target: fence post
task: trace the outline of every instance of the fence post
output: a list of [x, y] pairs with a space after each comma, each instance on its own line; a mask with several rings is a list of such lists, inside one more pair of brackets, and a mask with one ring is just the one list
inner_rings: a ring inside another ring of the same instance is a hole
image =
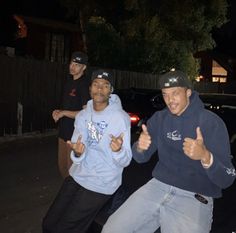
[[20, 135], [18, 136], [22, 135], [22, 130], [23, 114], [23, 106], [19, 101], [17, 104], [17, 135]]

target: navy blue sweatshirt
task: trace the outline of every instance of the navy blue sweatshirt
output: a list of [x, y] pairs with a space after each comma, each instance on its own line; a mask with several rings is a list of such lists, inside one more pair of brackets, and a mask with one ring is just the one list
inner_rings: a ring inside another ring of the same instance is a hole
[[[142, 153], [137, 152], [135, 143], [132, 148], [133, 156], [136, 161], [140, 163], [148, 161], [155, 151], [158, 151], [159, 160], [156, 165], [152, 173], [155, 178], [162, 182], [191, 192], [198, 193], [215, 198], [221, 197], [222, 193], [221, 190], [231, 185], [235, 179], [236, 173], [231, 161], [229, 137], [226, 127], [222, 119], [212, 112], [204, 108], [204, 104], [200, 99], [197, 92], [193, 91], [190, 99], [190, 103], [186, 110], [179, 116], [172, 114], [168, 108], [155, 112], [151, 118], [147, 121], [147, 128], [152, 140], [152, 142], [148, 150], [147, 150]], [[190, 159], [183, 151], [183, 142], [186, 137], [196, 139], [196, 128], [199, 126], [202, 133], [205, 146], [213, 154], [213, 163], [211, 167], [207, 169], [203, 167], [200, 161]]]

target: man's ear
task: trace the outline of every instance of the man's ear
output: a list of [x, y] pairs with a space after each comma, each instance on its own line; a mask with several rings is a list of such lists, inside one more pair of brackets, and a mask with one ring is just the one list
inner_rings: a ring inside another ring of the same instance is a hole
[[187, 89], [187, 97], [190, 97], [192, 93], [192, 90], [191, 89]]
[[84, 64], [83, 68], [83, 72], [87, 67], [87, 65]]
[[111, 87], [110, 90], [111, 88], [110, 92], [113, 93], [114, 89], [112, 85]]

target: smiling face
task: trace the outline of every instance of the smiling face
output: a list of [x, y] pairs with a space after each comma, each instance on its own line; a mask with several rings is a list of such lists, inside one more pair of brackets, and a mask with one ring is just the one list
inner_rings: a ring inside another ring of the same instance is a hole
[[168, 108], [172, 114], [179, 116], [183, 113], [188, 106], [190, 101], [189, 99], [191, 95], [192, 92], [191, 89], [189, 89], [182, 87], [172, 87], [170, 88], [163, 88], [162, 90], [162, 94], [165, 102]]
[[92, 100], [93, 98], [94, 109], [98, 111], [100, 111], [104, 109], [108, 104], [109, 103], [109, 99], [111, 92], [112, 88], [110, 82], [104, 79], [98, 78], [97, 78], [93, 80], [93, 81], [90, 88], [90, 93]]

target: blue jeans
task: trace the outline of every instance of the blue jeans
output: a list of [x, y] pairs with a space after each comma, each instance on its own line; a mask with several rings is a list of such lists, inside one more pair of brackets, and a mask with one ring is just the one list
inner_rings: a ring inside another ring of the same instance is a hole
[[200, 195], [208, 201], [206, 205], [195, 198], [195, 193], [183, 190], [163, 183], [154, 178], [130, 196], [127, 200], [114, 214], [110, 216], [103, 228], [102, 233], [152, 233], [160, 227], [162, 233], [209, 233], [211, 229], [213, 210], [213, 198]]

